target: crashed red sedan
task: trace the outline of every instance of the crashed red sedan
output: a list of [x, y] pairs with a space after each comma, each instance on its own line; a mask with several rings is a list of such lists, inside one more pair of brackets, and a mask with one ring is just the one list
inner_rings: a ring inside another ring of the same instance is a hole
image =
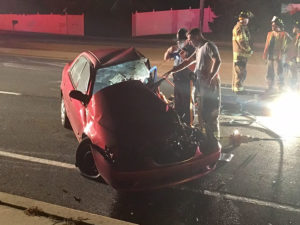
[[214, 169], [220, 155], [221, 149], [218, 141], [208, 140], [199, 130], [183, 124], [174, 109], [166, 103], [159, 91], [159, 85], [163, 80], [157, 81], [155, 70], [150, 68], [150, 61], [134, 48], [108, 49], [83, 52], [70, 63], [66, 65], [62, 73], [61, 90], [61, 121], [64, 127], [72, 128], [79, 142], [76, 154], [76, 165], [84, 176], [95, 178], [101, 177], [109, 184], [118, 190], [126, 190], [130, 191], [156, 189], [181, 183], [196, 179], [208, 173]]

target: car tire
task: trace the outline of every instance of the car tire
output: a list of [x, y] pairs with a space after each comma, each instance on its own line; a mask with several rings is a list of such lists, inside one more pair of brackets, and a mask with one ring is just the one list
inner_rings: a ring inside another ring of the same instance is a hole
[[91, 141], [86, 136], [80, 143], [77, 149], [76, 154], [76, 168], [77, 166], [82, 176], [92, 179], [97, 179], [101, 177], [101, 176], [96, 167], [92, 153], [91, 146]]
[[61, 122], [63, 127], [69, 129], [71, 129], [71, 125], [68, 117], [67, 116], [65, 106], [65, 105], [62, 97], [61, 100]]

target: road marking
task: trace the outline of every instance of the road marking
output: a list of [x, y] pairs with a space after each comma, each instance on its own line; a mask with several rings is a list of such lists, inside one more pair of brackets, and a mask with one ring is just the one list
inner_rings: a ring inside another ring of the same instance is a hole
[[2, 63], [3, 65], [3, 66], [12, 68], [21, 69], [31, 70], [38, 71], [45, 71], [45, 69], [41, 67], [27, 65], [15, 63], [7, 62], [6, 63]]
[[[245, 91], [249, 91], [263, 93], [265, 92], [265, 90], [253, 89], [249, 88], [245, 88]], [[229, 90], [233, 89], [230, 87], [222, 86], [221, 88], [224, 89]]]
[[49, 81], [49, 83], [51, 83], [60, 84], [61, 82], [61, 80], [57, 80], [55, 81]]
[[34, 157], [22, 155], [20, 154], [12, 153], [4, 151], [0, 151], [0, 156], [10, 157], [11, 158], [18, 159], [22, 160], [27, 161], [38, 163], [48, 165], [65, 168], [70, 169], [75, 169], [76, 167], [72, 164], [64, 163], [56, 161], [50, 160]]
[[23, 94], [20, 93], [12, 92], [0, 91], [0, 94], [15, 95], [19, 96]]
[[300, 208], [289, 205], [280, 204], [280, 203], [273, 202], [252, 198], [225, 193], [218, 192], [207, 190], [197, 190], [189, 188], [187, 189], [183, 187], [180, 187], [179, 190], [183, 190], [190, 191], [196, 193], [201, 193], [204, 195], [217, 198], [220, 199], [230, 200], [244, 203], [251, 204], [258, 206], [268, 207], [280, 210], [284, 210], [284, 211], [300, 213]]
[[42, 62], [37, 60], [33, 60], [28, 58], [21, 58], [21, 61], [24, 61], [26, 63], [28, 62], [34, 64], [38, 64], [50, 66], [54, 66], [57, 67], [62, 68], [67, 64], [64, 62], [60, 62], [54, 63], [56, 62], [50, 62], [44, 61]]
[[276, 209], [283, 210], [290, 212], [293, 212], [300, 213], [300, 208], [292, 207], [294, 206], [285, 205], [273, 202], [266, 201], [262, 200], [256, 199], [240, 196], [238, 196], [230, 194], [215, 192], [207, 190], [205, 190], [203, 191], [204, 195], [210, 196], [218, 198], [223, 198], [229, 200], [237, 201], [245, 203], [251, 204], [268, 207]]
[[[284, 210], [289, 212], [293, 212], [300, 213], [300, 208], [298, 208], [291, 206], [262, 200], [251, 198], [225, 193], [216, 192], [207, 190], [198, 190], [200, 191], [189, 189], [190, 191], [195, 192], [203, 193], [204, 195], [219, 198], [230, 200], [256, 205], [273, 208], [275, 209]], [[22, 160], [27, 161], [43, 164], [59, 167], [70, 169], [75, 169], [76, 167], [72, 164], [64, 163], [56, 161], [27, 156], [19, 154], [6, 152], [4, 151], [0, 151], [0, 156], [3, 156]], [[184, 190], [183, 188], [179, 188], [179, 190]]]

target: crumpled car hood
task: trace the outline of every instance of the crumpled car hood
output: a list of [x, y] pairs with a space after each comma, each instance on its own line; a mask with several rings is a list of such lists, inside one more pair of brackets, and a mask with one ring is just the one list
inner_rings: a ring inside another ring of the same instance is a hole
[[114, 139], [117, 140], [119, 146], [140, 145], [160, 139], [164, 138], [169, 135], [173, 128], [173, 122], [168, 111], [168, 106], [149, 89], [139, 81], [131, 80], [107, 87], [94, 94], [91, 102], [94, 102], [95, 119], [99, 124], [100, 126], [109, 131], [109, 133], [114, 135]]
[[98, 126], [97, 130], [98, 138], [102, 140], [94, 143], [105, 149], [106, 154], [117, 166], [123, 170], [134, 170], [153, 166], [153, 162], [160, 164], [166, 164], [180, 162], [194, 157], [196, 150], [200, 147], [201, 152], [218, 150], [217, 142], [212, 145], [206, 140], [200, 130], [189, 127], [181, 122], [176, 112], [167, 106], [159, 97], [143, 84], [139, 81], [131, 80], [107, 87], [96, 93], [95, 93], [91, 102], [94, 102], [95, 122]]

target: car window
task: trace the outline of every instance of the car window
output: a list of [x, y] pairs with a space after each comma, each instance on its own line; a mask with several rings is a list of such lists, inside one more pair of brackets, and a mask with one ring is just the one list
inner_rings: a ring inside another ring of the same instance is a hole
[[147, 59], [142, 59], [138, 60], [127, 62], [109, 67], [103, 68], [98, 69], [96, 74], [95, 85], [94, 83], [93, 93], [95, 93], [104, 88], [124, 81], [131, 80], [139, 80], [144, 83], [149, 77], [149, 70], [146, 64]]
[[87, 59], [85, 57], [81, 56], [81, 57], [77, 59], [77, 60], [74, 64], [70, 72], [70, 77], [74, 87], [76, 89], [78, 85], [79, 79], [80, 81], [81, 72], [82, 72], [84, 68], [87, 63]]
[[80, 91], [85, 94], [87, 93], [88, 87], [90, 76], [90, 64], [87, 62], [86, 62], [80, 74], [77, 87], [76, 89], [79, 91]]

